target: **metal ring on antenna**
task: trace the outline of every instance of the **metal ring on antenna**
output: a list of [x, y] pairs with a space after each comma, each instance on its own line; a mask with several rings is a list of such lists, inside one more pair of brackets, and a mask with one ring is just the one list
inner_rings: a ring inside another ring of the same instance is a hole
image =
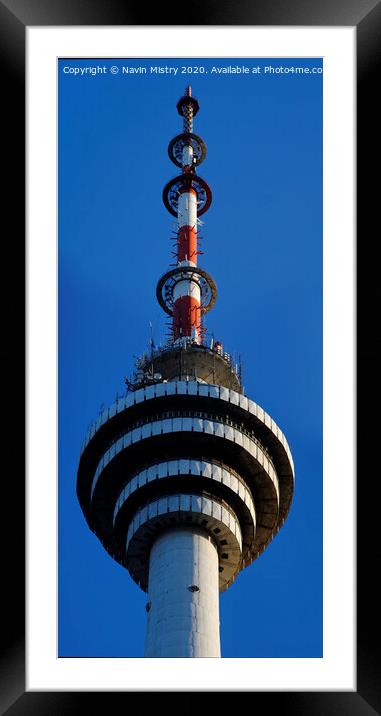
[[190, 188], [195, 190], [197, 195], [197, 216], [201, 215], [209, 209], [212, 199], [212, 192], [207, 182], [200, 177], [193, 174], [182, 174], [169, 181], [164, 188], [163, 193], [163, 201], [166, 208], [173, 216], [177, 217], [178, 200], [180, 192]]
[[193, 280], [199, 284], [201, 291], [201, 302], [200, 306], [202, 315], [206, 313], [213, 307], [216, 300], [217, 294], [217, 287], [214, 281], [207, 271], [196, 267], [187, 266], [185, 267], [179, 266], [165, 273], [159, 280], [156, 291], [157, 299], [160, 305], [167, 314], [173, 316], [173, 291], [175, 286], [179, 281], [186, 280], [190, 281]]
[[191, 133], [182, 133], [173, 138], [169, 144], [168, 149], [168, 153], [171, 160], [175, 165], [181, 168], [182, 166], [182, 160], [183, 150], [185, 146], [192, 146], [193, 151], [194, 162], [197, 167], [205, 159], [206, 153], [206, 146], [203, 140], [198, 135]]

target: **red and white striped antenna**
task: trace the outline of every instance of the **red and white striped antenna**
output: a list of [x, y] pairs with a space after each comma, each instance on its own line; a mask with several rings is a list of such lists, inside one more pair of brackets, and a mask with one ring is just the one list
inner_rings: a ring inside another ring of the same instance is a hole
[[158, 281], [157, 294], [160, 305], [172, 318], [172, 339], [175, 344], [190, 342], [201, 344], [203, 337], [202, 316], [212, 307], [216, 298], [216, 286], [211, 276], [197, 266], [197, 233], [198, 217], [207, 211], [211, 203], [212, 197], [210, 188], [206, 182], [196, 174], [196, 169], [206, 156], [206, 146], [202, 139], [193, 132], [193, 120], [199, 110], [199, 103], [192, 95], [190, 84], [177, 104], [177, 111], [183, 119], [183, 132], [171, 141], [168, 148], [169, 158], [182, 170], [180, 174], [168, 182], [163, 191], [163, 201], [168, 211], [177, 218], [176, 268], [169, 271]]

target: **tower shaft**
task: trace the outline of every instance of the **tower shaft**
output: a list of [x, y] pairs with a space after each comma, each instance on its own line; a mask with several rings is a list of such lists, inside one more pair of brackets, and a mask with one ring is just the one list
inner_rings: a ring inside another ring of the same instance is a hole
[[145, 650], [145, 657], [220, 657], [219, 616], [219, 583], [218, 572], [219, 560], [217, 548], [212, 539], [203, 529], [183, 527], [164, 532], [154, 543], [150, 551], [149, 570], [147, 631]]

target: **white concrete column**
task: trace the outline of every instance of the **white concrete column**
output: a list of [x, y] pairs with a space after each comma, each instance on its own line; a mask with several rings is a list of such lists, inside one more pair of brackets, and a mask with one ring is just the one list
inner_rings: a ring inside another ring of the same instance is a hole
[[150, 555], [149, 572], [147, 630], [145, 650], [145, 657], [220, 657], [219, 612], [219, 586], [218, 555], [216, 547], [210, 536], [202, 530], [194, 526], [174, 528], [170, 529], [157, 538], [152, 547]]

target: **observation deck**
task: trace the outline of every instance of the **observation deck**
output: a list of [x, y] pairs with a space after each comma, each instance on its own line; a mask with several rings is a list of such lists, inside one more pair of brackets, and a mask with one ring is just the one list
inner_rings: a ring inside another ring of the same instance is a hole
[[104, 411], [90, 430], [83, 447], [78, 472], [77, 492], [80, 503], [89, 525], [113, 558], [127, 568], [142, 590], [147, 590], [149, 553], [153, 542], [161, 532], [181, 524], [202, 526], [216, 544], [219, 557], [219, 582], [221, 592], [232, 583], [241, 569], [252, 563], [264, 550], [281, 527], [288, 513], [293, 493], [293, 461], [286, 438], [275, 422], [261, 407], [241, 393], [220, 385], [193, 380], [160, 382], [131, 392]]

